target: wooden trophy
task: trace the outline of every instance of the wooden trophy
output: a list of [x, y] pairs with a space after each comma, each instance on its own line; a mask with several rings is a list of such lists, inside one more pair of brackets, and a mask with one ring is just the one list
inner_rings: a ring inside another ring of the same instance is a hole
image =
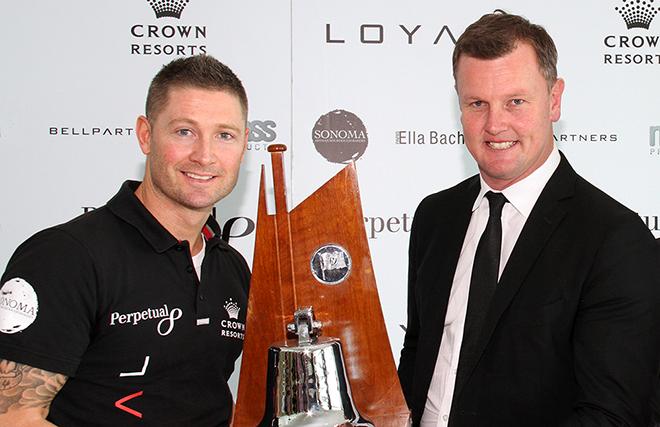
[[354, 163], [350, 164], [290, 212], [287, 208], [283, 161], [284, 144], [268, 146], [272, 161], [276, 214], [268, 215], [265, 198], [265, 171], [262, 165], [252, 278], [250, 287], [246, 329], [236, 409], [232, 425], [236, 427], [313, 425], [406, 426], [410, 416], [398, 379], [380, 304], [365, 229]]

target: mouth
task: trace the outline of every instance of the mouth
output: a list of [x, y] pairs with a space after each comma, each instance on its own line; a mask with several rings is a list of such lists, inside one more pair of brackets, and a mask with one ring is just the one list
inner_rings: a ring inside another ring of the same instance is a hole
[[518, 141], [486, 141], [486, 143], [491, 149], [496, 150], [504, 150], [508, 149], [512, 147], [518, 143]]
[[199, 181], [208, 181], [216, 177], [214, 176], [216, 175], [199, 174], [190, 172], [183, 172], [183, 174], [192, 179]]

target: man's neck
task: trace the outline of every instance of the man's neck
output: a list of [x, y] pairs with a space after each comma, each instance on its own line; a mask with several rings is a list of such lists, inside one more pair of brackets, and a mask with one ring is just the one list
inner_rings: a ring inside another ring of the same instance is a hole
[[190, 246], [191, 254], [196, 255], [201, 249], [203, 245], [201, 231], [208, 218], [210, 211], [189, 209], [173, 203], [166, 198], [158, 195], [159, 194], [144, 181], [135, 191], [136, 196], [146, 208], [166, 230], [172, 234], [178, 241], [188, 241]]

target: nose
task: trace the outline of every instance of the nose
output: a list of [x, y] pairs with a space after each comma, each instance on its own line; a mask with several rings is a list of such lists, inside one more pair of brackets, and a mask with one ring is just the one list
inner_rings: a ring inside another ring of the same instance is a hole
[[197, 140], [193, 145], [190, 155], [190, 160], [203, 166], [212, 164], [215, 160], [215, 156], [213, 150], [213, 143], [210, 138], [206, 138], [202, 137]]
[[495, 107], [491, 107], [488, 111], [485, 126], [485, 131], [492, 135], [496, 135], [506, 130], [507, 126], [506, 112], [503, 108]]

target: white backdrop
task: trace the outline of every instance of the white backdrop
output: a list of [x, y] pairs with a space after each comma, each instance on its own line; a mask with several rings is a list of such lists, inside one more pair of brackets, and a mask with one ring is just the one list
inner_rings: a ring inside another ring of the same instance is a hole
[[[289, 145], [286, 160], [292, 206], [300, 202], [344, 166], [327, 160], [314, 148], [313, 131], [320, 117], [337, 109], [355, 114], [365, 126], [359, 142], [368, 146], [357, 162], [367, 232], [393, 352], [397, 361], [403, 337], [399, 324], [405, 323], [407, 244], [409, 227], [416, 205], [425, 195], [452, 185], [477, 172], [460, 138], [460, 125], [451, 72], [453, 42], [470, 22], [497, 8], [523, 15], [545, 27], [556, 41], [559, 53], [559, 73], [566, 81], [562, 118], [555, 128], [555, 138], [575, 168], [586, 178], [640, 214], [656, 237], [660, 237], [660, 78], [660, 17], [647, 24], [649, 28], [629, 28], [615, 7], [624, 7], [630, 0], [600, 0], [540, 2], [474, 0], [467, 6], [435, 1], [353, 0], [190, 0], [179, 17], [156, 17], [147, 0], [49, 1], [27, 0], [8, 4], [0, 16], [0, 44], [3, 56], [0, 84], [0, 198], [0, 264], [3, 268], [17, 245], [39, 229], [67, 220], [107, 201], [125, 179], [141, 179], [144, 165], [133, 131], [136, 116], [142, 113], [149, 81], [161, 66], [177, 56], [208, 52], [227, 64], [243, 79], [250, 101], [249, 121], [253, 130], [238, 186], [216, 209], [221, 225], [235, 217], [230, 242], [251, 262], [254, 233], [243, 235], [255, 217], [259, 167], [270, 162], [264, 147], [273, 142]], [[423, 135], [425, 144], [409, 144]]]

